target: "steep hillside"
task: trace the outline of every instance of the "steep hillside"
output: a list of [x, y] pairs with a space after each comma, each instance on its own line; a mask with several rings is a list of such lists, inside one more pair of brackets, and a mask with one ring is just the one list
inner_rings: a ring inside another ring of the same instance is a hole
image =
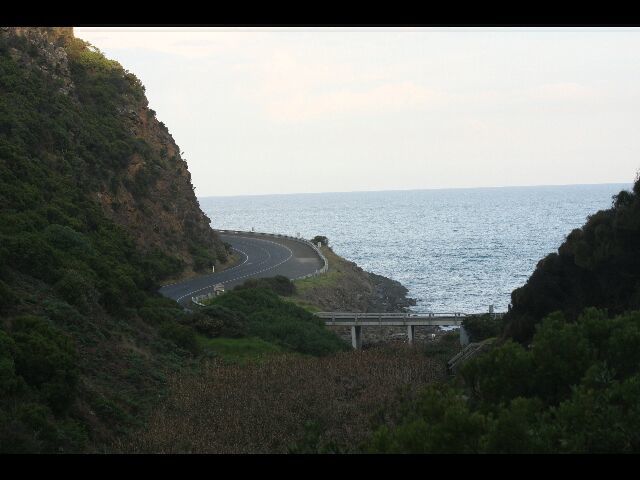
[[575, 320], [585, 307], [595, 307], [607, 310], [611, 316], [627, 311], [640, 309], [640, 180], [636, 179], [633, 191], [623, 191], [616, 195], [611, 208], [591, 215], [583, 227], [573, 230], [559, 248], [557, 253], [552, 253], [540, 261], [526, 284], [512, 293], [512, 308], [506, 317], [506, 335], [521, 342], [527, 342], [533, 337], [536, 324], [549, 313], [560, 310], [568, 319]]
[[106, 59], [98, 50], [73, 36], [72, 28], [16, 28], [4, 27], [0, 33], [3, 62], [1, 91], [3, 95], [2, 131], [7, 141], [15, 147], [20, 143], [23, 150], [12, 153], [39, 160], [74, 183], [73, 188], [81, 188], [84, 194], [100, 206], [105, 216], [124, 228], [142, 251], [149, 252], [158, 250], [179, 260], [182, 271], [172, 273], [184, 275], [227, 262], [229, 256], [223, 244], [209, 226], [210, 221], [200, 209], [193, 190], [186, 162], [181, 158], [179, 149], [164, 124], [156, 119], [154, 111], [149, 108], [142, 84], [134, 75], [124, 70], [117, 62]]
[[0, 28], [0, 452], [59, 452], [100, 450], [102, 445], [136, 425], [162, 397], [165, 374], [190, 365], [196, 352], [191, 329], [179, 323], [189, 317], [175, 303], [156, 294], [159, 283], [230, 261], [228, 251], [212, 230], [194, 195], [187, 167], [168, 131], [148, 107], [143, 87], [137, 78], [81, 40], [74, 38], [72, 28], [5, 28]]

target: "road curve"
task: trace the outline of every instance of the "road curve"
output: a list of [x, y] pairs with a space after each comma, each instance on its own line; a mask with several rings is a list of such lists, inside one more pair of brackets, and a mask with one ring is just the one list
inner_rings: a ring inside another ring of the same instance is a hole
[[241, 258], [238, 264], [223, 271], [205, 275], [162, 287], [160, 293], [188, 307], [192, 296], [202, 295], [212, 292], [214, 284], [223, 283], [227, 290], [252, 278], [272, 277], [276, 275], [282, 275], [292, 279], [313, 273], [323, 267], [323, 262], [318, 255], [310, 246], [287, 237], [274, 237], [242, 232], [237, 234], [223, 233], [218, 234], [223, 241], [229, 243]]

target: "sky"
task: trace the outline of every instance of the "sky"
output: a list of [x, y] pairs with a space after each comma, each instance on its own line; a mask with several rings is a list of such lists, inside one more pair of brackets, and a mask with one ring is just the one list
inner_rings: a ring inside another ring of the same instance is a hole
[[197, 196], [359, 191], [633, 182], [640, 165], [640, 28], [171, 28], [75, 27], [75, 36], [86, 40], [133, 73], [144, 83], [150, 106], [169, 129], [187, 161]]

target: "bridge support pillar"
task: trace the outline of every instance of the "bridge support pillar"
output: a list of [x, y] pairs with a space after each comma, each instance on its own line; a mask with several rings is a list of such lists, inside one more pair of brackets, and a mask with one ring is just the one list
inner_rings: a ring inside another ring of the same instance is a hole
[[465, 346], [469, 344], [470, 340], [465, 328], [464, 328], [461, 324], [459, 328], [460, 332], [460, 344], [461, 346]]
[[362, 347], [362, 326], [352, 326], [351, 329], [352, 345], [354, 349], [361, 349]]
[[408, 325], [407, 328], [408, 342], [409, 344], [413, 344], [414, 343], [415, 335], [415, 325]]

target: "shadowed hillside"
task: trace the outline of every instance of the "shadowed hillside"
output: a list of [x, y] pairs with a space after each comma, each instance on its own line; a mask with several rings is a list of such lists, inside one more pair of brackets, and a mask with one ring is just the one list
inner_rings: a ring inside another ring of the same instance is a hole
[[590, 216], [584, 227], [573, 230], [559, 248], [557, 253], [553, 253], [542, 259], [525, 285], [512, 292], [512, 309], [506, 317], [506, 335], [521, 342], [527, 342], [533, 337], [535, 325], [546, 315], [555, 311], [562, 311], [567, 318], [575, 320], [585, 307], [595, 307], [606, 310], [612, 315], [640, 308], [640, 179], [636, 179], [633, 191], [622, 191], [614, 197], [613, 204], [610, 209], [600, 211]]
[[71, 28], [4, 28], [0, 29], [0, 452], [63, 452], [95, 449], [109, 438], [139, 424], [145, 413], [161, 398], [165, 374], [190, 364], [189, 330], [176, 323], [184, 315], [175, 303], [156, 294], [160, 282], [229, 262], [229, 252], [213, 232], [194, 195], [187, 166], [168, 131], [148, 107], [143, 87], [136, 77], [86, 43], [74, 37]]

